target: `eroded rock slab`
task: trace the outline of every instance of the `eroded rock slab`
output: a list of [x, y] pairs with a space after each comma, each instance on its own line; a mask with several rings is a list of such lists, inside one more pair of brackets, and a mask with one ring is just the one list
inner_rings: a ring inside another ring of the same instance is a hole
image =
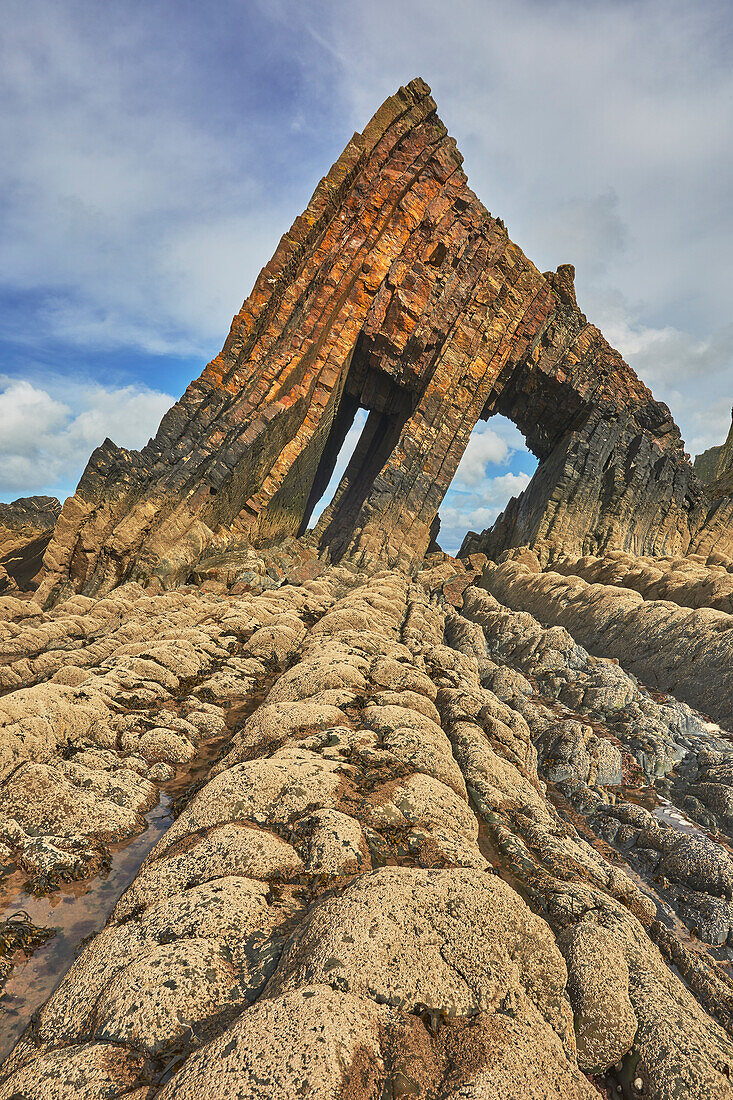
[[508, 561], [499, 566], [488, 563], [481, 583], [504, 604], [528, 611], [544, 622], [564, 627], [582, 644], [592, 651], [615, 658], [650, 687], [675, 694], [729, 728], [733, 725], [733, 677], [729, 676], [733, 654], [733, 615], [706, 607], [689, 608], [664, 600], [645, 599], [635, 591], [602, 584], [589, 584], [578, 577], [536, 571], [521, 562]]
[[61, 511], [61, 505], [56, 498], [38, 496], [17, 499], [10, 503], [0, 503], [0, 596], [35, 589], [43, 557]]

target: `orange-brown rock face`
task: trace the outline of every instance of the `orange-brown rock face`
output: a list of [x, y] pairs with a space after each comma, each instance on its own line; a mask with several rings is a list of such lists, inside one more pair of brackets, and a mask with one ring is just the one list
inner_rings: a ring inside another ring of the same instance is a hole
[[521, 506], [510, 509], [489, 542], [494, 547], [555, 537], [581, 551], [614, 545], [649, 553], [687, 548], [692, 526], [701, 525], [706, 507], [673, 420], [577, 308], [570, 266], [542, 275], [469, 189], [455, 143], [439, 119], [427, 85], [416, 79], [385, 102], [361, 135], [355, 135], [281, 243], [236, 318], [221, 353], [166, 415], [155, 438], [140, 452], [124, 451], [108, 441], [93, 454], [75, 495], [66, 503], [46, 558], [41, 596], [48, 600], [69, 589], [98, 594], [124, 579], [158, 576], [166, 584], [182, 578], [204, 550], [240, 541], [262, 546], [305, 531], [314, 506], [330, 478], [342, 442], [359, 406], [370, 411], [362, 437], [334, 498], [314, 530], [320, 552], [335, 561], [344, 555], [409, 568], [424, 555], [435, 516], [477, 420], [499, 411], [513, 418], [542, 464]]

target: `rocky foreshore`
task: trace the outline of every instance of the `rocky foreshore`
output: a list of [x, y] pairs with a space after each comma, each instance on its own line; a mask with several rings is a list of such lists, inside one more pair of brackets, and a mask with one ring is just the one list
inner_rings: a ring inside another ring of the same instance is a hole
[[725, 734], [677, 699], [650, 691], [614, 660], [593, 656], [566, 631], [492, 597], [492, 563], [433, 556], [414, 580], [402, 573], [327, 566], [294, 542], [277, 567], [253, 553], [243, 567], [156, 596], [131, 583], [98, 601], [76, 596], [49, 613], [11, 597], [4, 600], [1, 817], [4, 858], [26, 873], [37, 892], [64, 892], [72, 881], [104, 881], [106, 846], [137, 834], [166, 786], [200, 762], [196, 781], [180, 786], [174, 816], [108, 918], [37, 1012], [1, 1069], [0, 1098], [313, 1097], [647, 1097], [731, 1097], [733, 1005], [733, 869], [724, 799], [709, 797], [713, 786], [733, 797], [733, 747]]

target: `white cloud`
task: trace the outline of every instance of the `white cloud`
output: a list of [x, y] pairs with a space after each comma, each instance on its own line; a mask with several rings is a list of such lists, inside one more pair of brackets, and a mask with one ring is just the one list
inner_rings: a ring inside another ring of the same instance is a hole
[[30, 382], [0, 376], [0, 499], [8, 500], [11, 496], [73, 488], [94, 448], [109, 436], [119, 445], [139, 449], [155, 432], [163, 414], [175, 400], [170, 395], [133, 386], [107, 390], [93, 385], [71, 385], [57, 381], [44, 388]]
[[0, 450], [5, 462], [29, 457], [35, 453], [38, 439], [57, 432], [65, 426], [71, 414], [69, 407], [51, 397], [48, 392], [38, 389], [28, 382], [8, 380], [6, 387], [0, 394]]
[[453, 484], [468, 486], [478, 486], [485, 477], [486, 466], [490, 463], [495, 464], [503, 463], [510, 453], [510, 447], [507, 441], [489, 427], [483, 427], [479, 425], [473, 432], [455, 475]]
[[620, 351], [657, 398], [670, 406], [681, 429], [688, 451], [692, 456], [724, 440], [730, 427], [733, 398], [733, 325], [728, 325], [707, 338], [698, 338], [670, 324], [659, 328], [645, 325], [625, 302], [599, 307], [600, 322], [609, 341]]
[[441, 526], [438, 542], [446, 551], [455, 553], [468, 530], [482, 531], [491, 526], [511, 498], [522, 493], [531, 480], [531, 474], [511, 471], [482, 481], [471, 492], [462, 492], [452, 487], [440, 512]]
[[112, 29], [107, 19], [83, 3], [54, 4], [33, 0], [22, 4], [11, 1], [11, 18], [6, 12], [0, 44], [0, 91], [5, 105], [0, 122], [0, 186], [5, 212], [0, 222], [0, 288], [31, 297], [35, 314], [32, 332], [18, 309], [3, 323], [6, 333], [22, 344], [54, 339], [100, 348], [132, 347], [156, 354], [209, 354], [222, 344], [232, 318], [295, 212], [283, 197], [283, 187], [266, 188], [263, 169], [269, 151], [248, 141], [246, 123], [224, 132], [212, 115], [188, 102], [188, 84], [196, 78], [195, 41], [170, 36], [155, 43], [166, 13], [144, 8], [117, 12]]
[[547, 204], [534, 227], [534, 234], [539, 252], [552, 257], [564, 256], [570, 258], [583, 279], [605, 275], [612, 261], [625, 252], [627, 247], [628, 227], [621, 217], [618, 196], [612, 189], [601, 194], [560, 199], [553, 205]]
[[[447, 526], [479, 527], [483, 528], [493, 521], [511, 497], [519, 495], [529, 484], [531, 477], [525, 473], [514, 473], [510, 472], [486, 480], [477, 494], [470, 494], [466, 506], [454, 505], [441, 509], [441, 520]], [[478, 495], [482, 503], [477, 506], [474, 501]], [[458, 495], [454, 494], [452, 500], [458, 500]]]
[[507, 465], [512, 457], [519, 453], [528, 453], [522, 434], [511, 421], [502, 416], [495, 415], [486, 423], [479, 421], [471, 435], [466, 449], [454, 477], [452, 485], [457, 489], [474, 488], [484, 483], [487, 476], [487, 465]]

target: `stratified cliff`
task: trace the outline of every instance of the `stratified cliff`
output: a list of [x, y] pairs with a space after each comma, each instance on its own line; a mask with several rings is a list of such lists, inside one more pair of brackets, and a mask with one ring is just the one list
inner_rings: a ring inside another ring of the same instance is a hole
[[700, 481], [704, 484], [707, 496], [714, 501], [726, 496], [733, 494], [733, 423], [724, 444], [710, 448], [701, 454], [696, 456], [694, 462], [694, 469]]
[[284, 238], [235, 319], [222, 351], [164, 418], [155, 438], [140, 452], [125, 451], [108, 440], [94, 452], [74, 497], [67, 501], [45, 560], [41, 597], [49, 602], [63, 592], [101, 593], [126, 579], [156, 576], [166, 585], [181, 580], [206, 549], [221, 549], [237, 540], [261, 547], [305, 530], [358, 406], [370, 410], [366, 429], [336, 494], [315, 529], [319, 551], [333, 561], [345, 556], [410, 568], [421, 558], [429, 542], [430, 527], [477, 420], [499, 412], [513, 418], [542, 464], [530, 488], [480, 546], [493, 550], [546, 537], [578, 550], [615, 546], [651, 553], [686, 550], [708, 507], [668, 409], [660, 405], [576, 305], [571, 266], [542, 275], [469, 189], [456, 146], [438, 117], [427, 85], [416, 79], [384, 103], [362, 134], [355, 135]]
[[696, 474], [702, 483], [707, 486], [714, 482], [733, 469], [733, 423], [724, 444], [710, 448], [695, 457], [693, 466]]

